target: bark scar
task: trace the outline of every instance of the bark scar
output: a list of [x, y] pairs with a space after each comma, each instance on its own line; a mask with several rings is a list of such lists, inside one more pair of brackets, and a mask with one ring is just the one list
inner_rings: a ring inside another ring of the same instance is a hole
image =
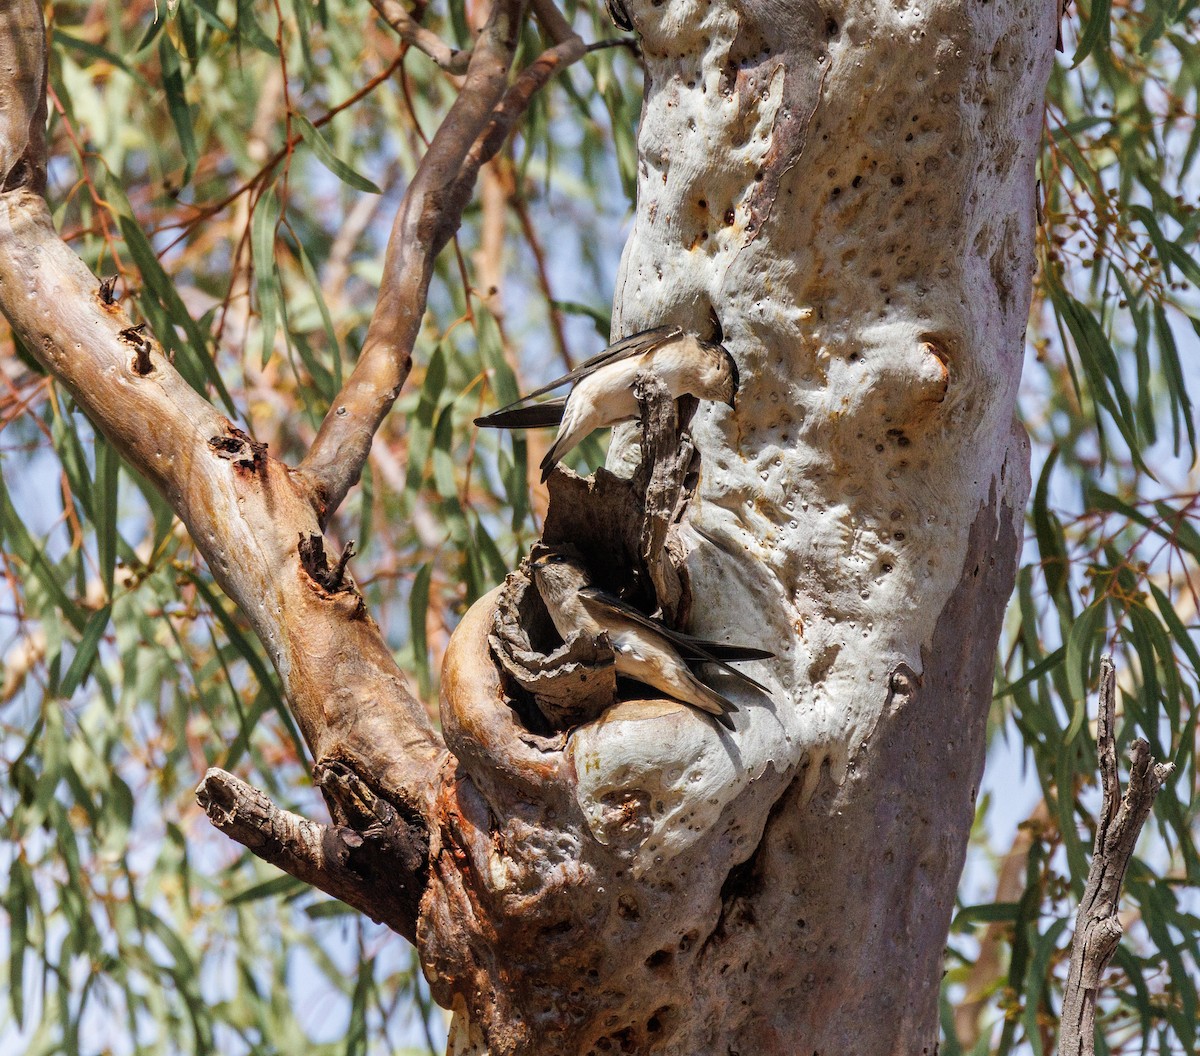
[[[134, 372], [140, 376], [146, 376], [152, 372], [154, 368], [150, 356], [153, 347], [150, 342], [144, 335], [147, 324], [143, 322], [134, 326], [128, 327], [120, 331], [118, 335], [119, 339], [133, 348], [135, 352], [135, 357], [131, 366]], [[111, 301], [105, 302], [105, 284], [101, 283], [100, 296], [103, 303], [111, 304]]]
[[235, 468], [260, 473], [264, 467], [268, 445], [253, 440], [246, 432], [227, 422], [225, 435], [211, 437], [208, 442], [209, 446], [219, 458], [234, 462]]

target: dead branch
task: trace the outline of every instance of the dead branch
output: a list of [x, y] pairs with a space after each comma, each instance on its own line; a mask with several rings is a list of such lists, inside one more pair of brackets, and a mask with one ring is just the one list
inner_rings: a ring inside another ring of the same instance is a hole
[[1122, 881], [1139, 835], [1158, 793], [1174, 769], [1173, 763], [1155, 763], [1145, 740], [1138, 737], [1130, 748], [1130, 773], [1125, 795], [1121, 796], [1114, 731], [1116, 685], [1115, 668], [1110, 656], [1101, 659], [1097, 738], [1098, 757], [1103, 789], [1103, 800], [1085, 891], [1078, 910], [1060, 1026], [1060, 1056], [1095, 1056], [1095, 1008], [1102, 975], [1117, 948], [1123, 929], [1117, 914]]
[[266, 794], [222, 769], [209, 768], [195, 795], [213, 825], [266, 861], [302, 881], [317, 888], [413, 940], [428, 854], [428, 840], [421, 826], [405, 824], [390, 805], [372, 795], [353, 823], [323, 825], [276, 806]]

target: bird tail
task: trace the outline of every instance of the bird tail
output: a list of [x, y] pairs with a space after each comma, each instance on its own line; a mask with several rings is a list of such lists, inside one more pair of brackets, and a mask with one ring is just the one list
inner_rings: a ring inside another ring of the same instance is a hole
[[673, 635], [678, 642], [682, 654], [699, 658], [711, 658], [723, 661], [743, 661], [773, 659], [776, 654], [768, 650], [747, 646], [711, 641], [676, 631]]
[[766, 687], [746, 674], [720, 659], [711, 657], [693, 657], [685, 658], [685, 662], [694, 670], [704, 665], [711, 665], [716, 667], [726, 674], [731, 676], [741, 683], [768, 696], [769, 692]]
[[571, 450], [579, 438], [573, 430], [559, 433], [541, 461], [540, 466], [541, 474], [540, 479], [542, 483], [546, 482], [553, 468], [567, 452]]
[[474, 420], [476, 426], [488, 428], [515, 429], [526, 429], [556, 426], [561, 423], [565, 405], [565, 397], [528, 405], [523, 407], [510, 405]]
[[736, 710], [736, 706], [728, 699], [701, 681], [688, 671], [689, 687], [693, 694], [688, 702], [711, 715], [723, 726], [730, 731], [734, 730], [734, 725], [728, 713]]

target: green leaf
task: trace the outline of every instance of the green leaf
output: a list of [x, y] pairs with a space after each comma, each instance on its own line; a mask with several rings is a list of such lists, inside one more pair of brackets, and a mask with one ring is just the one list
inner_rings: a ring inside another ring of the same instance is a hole
[[1086, 720], [1088, 698], [1087, 687], [1093, 659], [1097, 657], [1104, 644], [1103, 628], [1101, 621], [1106, 607], [1101, 601], [1086, 608], [1071, 627], [1066, 645], [1065, 666], [1072, 702], [1072, 718], [1063, 739], [1064, 745], [1070, 745]]
[[1071, 60], [1071, 66], [1076, 67], [1101, 44], [1107, 47], [1109, 40], [1109, 29], [1111, 6], [1111, 0], [1091, 0], [1083, 32]]
[[226, 899], [227, 905], [235, 906], [278, 896], [291, 897], [308, 892], [310, 888], [302, 881], [285, 873], [246, 888]]
[[193, 129], [191, 115], [187, 102], [179, 56], [168, 34], [163, 33], [159, 41], [159, 57], [162, 70], [163, 84], [171, 116], [185, 160], [185, 165], [182, 181], [183, 186], [191, 182], [198, 159], [198, 151]]
[[280, 217], [280, 203], [274, 187], [270, 187], [260, 197], [255, 205], [251, 227], [251, 244], [255, 273], [255, 284], [262, 337], [262, 366], [266, 366], [271, 357], [274, 347], [280, 298], [279, 280], [275, 260], [275, 236]]
[[313, 151], [316, 156], [329, 171], [353, 189], [374, 194], [382, 194], [381, 189], [373, 182], [360, 174], [339, 158], [317, 128], [302, 114], [294, 113], [292, 117], [293, 124], [298, 127], [303, 140]]
[[71, 663], [59, 687], [59, 694], [65, 698], [71, 697], [77, 688], [84, 683], [98, 654], [99, 644], [109, 623], [112, 613], [111, 603], [93, 614], [88, 620]]
[[94, 437], [95, 464], [95, 475], [94, 488], [95, 508], [93, 513], [101, 578], [104, 586], [106, 598], [113, 597], [118, 540], [117, 519], [120, 473], [120, 460], [113, 448], [99, 433]]
[[410, 631], [413, 660], [418, 680], [419, 691], [422, 698], [429, 699], [432, 692], [432, 678], [430, 666], [427, 633], [427, 615], [429, 606], [431, 581], [433, 566], [431, 562], [425, 562], [420, 566], [415, 577], [410, 597]]
[[964, 931], [977, 924], [999, 922], [1016, 922], [1019, 912], [1019, 904], [1015, 902], [996, 902], [963, 907], [955, 916], [951, 928], [955, 932]]
[[8, 985], [10, 1006], [19, 1029], [24, 1026], [24, 964], [27, 947], [29, 904], [31, 898], [36, 896], [27, 864], [19, 854], [14, 854], [9, 873], [9, 885], [4, 898], [4, 908], [8, 914], [9, 974]]
[[[116, 179], [110, 177], [106, 184], [106, 192], [110, 200], [118, 206], [118, 221], [125, 243], [141, 274], [145, 287], [142, 297], [150, 293], [165, 317], [165, 323], [155, 326], [155, 335], [166, 347], [178, 351], [176, 366], [197, 390], [203, 392], [200, 377], [207, 378], [231, 415], [236, 414], [233, 402], [210, 354], [206, 337], [187, 311], [172, 282], [161, 266], [147, 238], [133, 216], [128, 200]], [[186, 336], [186, 341], [181, 342], [174, 331], [177, 326]], [[196, 369], [186, 370], [189, 365]]]

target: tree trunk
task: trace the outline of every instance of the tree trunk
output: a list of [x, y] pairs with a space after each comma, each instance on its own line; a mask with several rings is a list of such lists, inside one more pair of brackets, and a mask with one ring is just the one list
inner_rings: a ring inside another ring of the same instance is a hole
[[[533, 733], [508, 704], [505, 679], [489, 651], [500, 590], [473, 606], [453, 636], [442, 677], [443, 746], [408, 693], [351, 580], [330, 572], [314, 536], [356, 477], [372, 434], [404, 378], [437, 239], [449, 238], [479, 164], [497, 149], [519, 103], [583, 48], [543, 0], [532, 5], [558, 43], [536, 76], [505, 85], [524, 5], [499, 1], [469, 61], [467, 83], [483, 86], [438, 133], [400, 213], [372, 333], [394, 336], [372, 342], [299, 472], [278, 463], [186, 387], [153, 341], [144, 341], [54, 234], [45, 205], [40, 10], [31, 1], [7, 6], [0, 43], [5, 78], [0, 143], [0, 304], [28, 349], [67, 386], [98, 427], [174, 504], [225, 590], [243, 607], [271, 656], [312, 752], [336, 824], [319, 827], [282, 811], [230, 775], [211, 773], [200, 792], [212, 821], [263, 856], [416, 939], [435, 997], [455, 1012], [449, 1051], [464, 1054], [906, 1054], [935, 1051], [942, 953], [979, 782], [996, 638], [1014, 576], [1028, 482], [1026, 439], [1013, 419], [1034, 260], [1034, 164], [1059, 9], [1026, 1], [781, 4], [757, 0], [628, 4], [647, 62], [636, 221], [617, 284], [617, 333], [673, 322], [705, 334], [714, 311], [741, 371], [737, 409], [702, 404], [690, 425], [701, 464], [697, 489], [670, 545], [685, 555], [681, 599], [696, 634], [775, 648], [777, 659], [752, 666], [769, 698], [724, 686], [739, 702], [733, 735], [675, 701], [628, 700], [563, 736]], [[599, 479], [589, 492], [561, 477], [555, 501], [598, 523], [622, 486]], [[617, 435], [609, 465], [628, 476], [638, 460], [638, 433]]]
[[[1027, 441], [1013, 419], [1034, 260], [1034, 167], [1058, 13], [1053, 4], [691, 4], [629, 5], [647, 60], [636, 219], [618, 280], [615, 336], [670, 322], [704, 332], [714, 308], [742, 373], [736, 412], [703, 404], [691, 424], [703, 467], [687, 530], [693, 633], [776, 648], [779, 659], [752, 672], [771, 688], [770, 702], [743, 696], [734, 737], [678, 704], [627, 702], [571, 736], [562, 752], [527, 747], [506, 730], [502, 766], [494, 770], [497, 747], [448, 717], [446, 734], [461, 780], [446, 809], [474, 869], [455, 866], [428, 890], [423, 947], [439, 999], [456, 1001], [455, 1052], [865, 1054], [934, 1052], [942, 956], [981, 771], [996, 638], [1015, 573], [1027, 486]], [[499, 687], [485, 662], [486, 598], [460, 627], [447, 660], [442, 711], [495, 710]], [[636, 426], [616, 438], [609, 466], [628, 475], [639, 459]]]

